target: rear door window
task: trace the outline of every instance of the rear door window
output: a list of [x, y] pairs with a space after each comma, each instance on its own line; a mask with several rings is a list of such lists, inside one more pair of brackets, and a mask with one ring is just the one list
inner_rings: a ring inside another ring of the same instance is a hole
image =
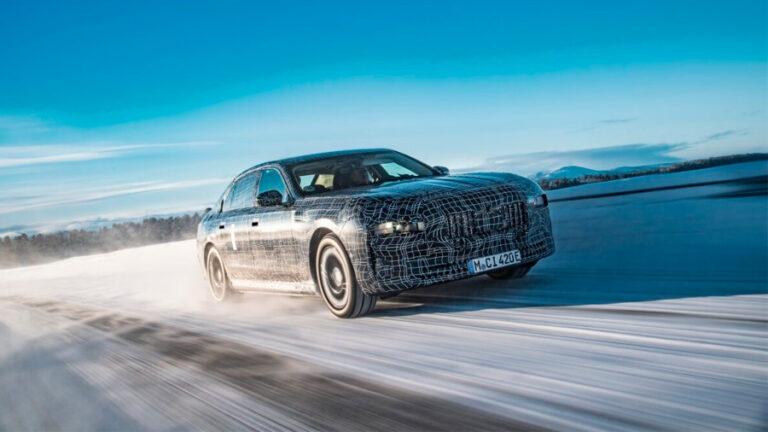
[[235, 183], [224, 201], [223, 209], [224, 211], [235, 210], [254, 206], [256, 196], [255, 191], [258, 178], [258, 172], [254, 172], [241, 178]]

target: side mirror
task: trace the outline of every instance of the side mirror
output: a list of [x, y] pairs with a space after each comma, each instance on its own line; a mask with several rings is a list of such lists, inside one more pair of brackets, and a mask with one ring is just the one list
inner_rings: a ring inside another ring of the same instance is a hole
[[283, 195], [279, 191], [275, 190], [268, 190], [258, 195], [256, 200], [258, 205], [264, 207], [268, 207], [281, 205], [283, 200]]
[[204, 210], [203, 215], [204, 216], [210, 212], [211, 212], [212, 208], [210, 207], [208, 207]]
[[450, 172], [448, 168], [444, 166], [436, 166], [432, 167], [437, 171], [440, 176], [446, 176], [450, 174]]

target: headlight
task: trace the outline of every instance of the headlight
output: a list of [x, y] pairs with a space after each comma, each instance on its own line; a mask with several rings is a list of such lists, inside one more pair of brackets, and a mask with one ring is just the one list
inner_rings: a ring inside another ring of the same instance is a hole
[[391, 222], [386, 222], [375, 225], [374, 232], [379, 235], [400, 234], [424, 231], [425, 227], [425, 223], [420, 221], [395, 221]]
[[546, 207], [548, 204], [548, 199], [546, 195], [547, 194], [539, 194], [541, 195], [531, 196], [527, 198], [527, 204], [535, 208], [539, 208]]

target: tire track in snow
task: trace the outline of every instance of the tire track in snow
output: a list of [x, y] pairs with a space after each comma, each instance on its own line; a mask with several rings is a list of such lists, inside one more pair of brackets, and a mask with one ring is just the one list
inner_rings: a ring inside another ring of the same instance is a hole
[[313, 429], [330, 430], [353, 430], [363, 425], [368, 430], [541, 430], [543, 429], [487, 412], [437, 398], [344, 375], [286, 356], [261, 350], [252, 346], [123, 314], [91, 307], [50, 300], [37, 300], [20, 297], [2, 298], [55, 316], [79, 322], [159, 355], [173, 364], [185, 368], [195, 368], [232, 386]]

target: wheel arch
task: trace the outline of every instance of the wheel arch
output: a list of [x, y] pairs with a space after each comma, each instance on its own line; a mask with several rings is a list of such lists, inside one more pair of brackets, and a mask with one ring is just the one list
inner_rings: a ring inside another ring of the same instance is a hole
[[207, 265], [208, 255], [210, 251], [210, 250], [214, 248], [214, 243], [210, 241], [208, 241], [205, 245], [203, 249], [203, 265], [206, 272], [207, 274]]

